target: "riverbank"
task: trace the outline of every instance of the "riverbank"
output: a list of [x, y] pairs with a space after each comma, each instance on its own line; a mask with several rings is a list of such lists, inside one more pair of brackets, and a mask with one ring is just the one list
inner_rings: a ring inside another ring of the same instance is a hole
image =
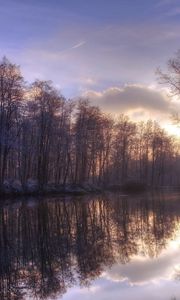
[[8, 180], [10, 181], [5, 181], [0, 190], [0, 196], [4, 198], [5, 197], [12, 197], [29, 196], [52, 195], [61, 195], [65, 194], [76, 195], [83, 195], [93, 193], [102, 193], [106, 191], [118, 192], [135, 193], [143, 192], [147, 190], [154, 189], [155, 187], [148, 186], [139, 182], [128, 182], [122, 185], [118, 184], [112, 184], [100, 185], [85, 183], [87, 184], [74, 184], [58, 185], [50, 183], [43, 187], [39, 187], [37, 182], [33, 180], [29, 180], [24, 186], [17, 180]]
[[102, 187], [92, 184], [68, 184], [64, 185], [48, 184], [46, 186], [40, 187], [39, 186], [36, 181], [33, 180], [29, 181], [24, 185], [21, 184], [20, 181], [16, 180], [12, 180], [10, 181], [5, 181], [3, 185], [1, 186], [0, 191], [0, 196], [7, 197], [28, 196], [44, 195], [53, 194], [65, 194], [82, 195], [90, 193], [100, 193], [105, 189], [101, 186]]
[[0, 198], [14, 198], [24, 196], [31, 196], [66, 195], [72, 195], [77, 196], [89, 194], [99, 194], [107, 191], [116, 192], [121, 192], [129, 194], [141, 193], [147, 191], [159, 190], [172, 189], [180, 189], [179, 185], [175, 187], [173, 186], [156, 186], [146, 185], [143, 183], [136, 181], [128, 181], [123, 184], [112, 184], [100, 185], [87, 183], [81, 184], [73, 184], [59, 185], [52, 183], [50, 183], [45, 186], [40, 188], [36, 180], [28, 180], [26, 184], [22, 185], [19, 180], [6, 180], [0, 189]]

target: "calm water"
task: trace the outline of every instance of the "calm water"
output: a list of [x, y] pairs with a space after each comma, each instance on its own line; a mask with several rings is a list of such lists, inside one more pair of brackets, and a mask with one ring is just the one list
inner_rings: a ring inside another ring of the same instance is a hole
[[116, 194], [94, 195], [83, 197], [63, 197], [40, 199], [30, 198], [12, 202], [8, 201], [0, 207], [0, 300], [19, 299], [37, 299], [88, 300], [92, 299], [105, 300], [154, 300], [170, 300], [175, 298], [180, 300], [180, 193], [174, 192], [167, 192], [132, 196]]

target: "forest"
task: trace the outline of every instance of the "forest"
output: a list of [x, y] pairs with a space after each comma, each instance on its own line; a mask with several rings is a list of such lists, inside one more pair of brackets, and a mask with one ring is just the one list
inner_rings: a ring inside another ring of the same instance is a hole
[[7, 192], [10, 188], [16, 191], [32, 189], [44, 190], [58, 186], [79, 185], [85, 186], [92, 185], [99, 187], [116, 186], [121, 186], [129, 182], [138, 182], [147, 186], [180, 186], [180, 166], [179, 143], [178, 139], [168, 134], [157, 122], [150, 120], [135, 123], [119, 111], [119, 118], [106, 114], [98, 107], [91, 105], [91, 99], [80, 98], [76, 100], [66, 99], [53, 85], [51, 81], [45, 81], [37, 80], [31, 84], [26, 83], [21, 73], [20, 67], [10, 62], [7, 58], [3, 58], [0, 63], [0, 190]]

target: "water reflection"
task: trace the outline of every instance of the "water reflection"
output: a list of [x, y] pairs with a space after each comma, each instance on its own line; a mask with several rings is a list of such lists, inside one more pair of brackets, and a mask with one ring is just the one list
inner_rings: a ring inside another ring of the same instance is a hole
[[[159, 256], [165, 250], [168, 243], [177, 237], [179, 226], [180, 206], [178, 193], [158, 193], [143, 195], [134, 197], [122, 196], [118, 194], [111, 194], [91, 196], [77, 198], [29, 199], [24, 199], [13, 204], [0, 205], [0, 299], [12, 300], [26, 299], [36, 297], [40, 299], [48, 299], [65, 294], [69, 288], [76, 285], [89, 286], [94, 279], [104, 276], [116, 280], [119, 275], [119, 268], [121, 268], [121, 276], [127, 277], [127, 270], [122, 268], [134, 257], [143, 261], [137, 277], [146, 276], [146, 264], [142, 258], [149, 257], [150, 272], [157, 267], [150, 258]], [[176, 275], [179, 276], [180, 272], [177, 270]]]

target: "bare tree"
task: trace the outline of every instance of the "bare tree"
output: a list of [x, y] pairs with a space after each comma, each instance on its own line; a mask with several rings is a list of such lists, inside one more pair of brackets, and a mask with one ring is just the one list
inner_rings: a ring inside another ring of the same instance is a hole
[[16, 146], [16, 139], [19, 134], [19, 123], [20, 103], [23, 97], [23, 78], [20, 71], [19, 67], [16, 65], [11, 63], [4, 57], [0, 63], [0, 183], [2, 184], [4, 180], [7, 169], [8, 156], [12, 148]]

